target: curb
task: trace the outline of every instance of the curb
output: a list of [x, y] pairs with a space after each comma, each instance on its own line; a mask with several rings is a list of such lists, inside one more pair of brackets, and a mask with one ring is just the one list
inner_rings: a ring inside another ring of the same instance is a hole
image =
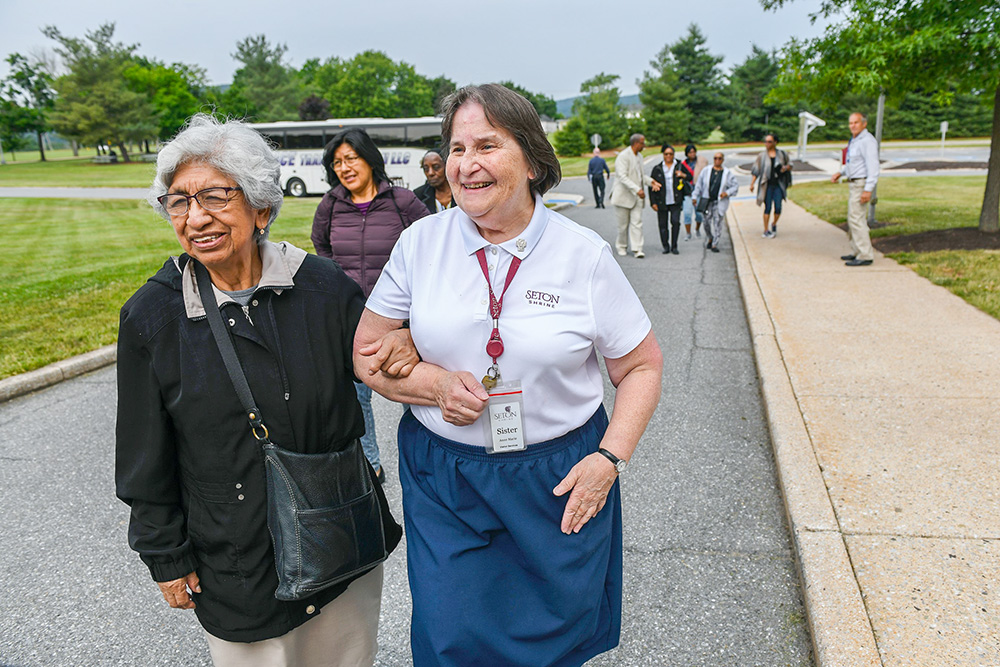
[[60, 382], [115, 363], [116, 359], [116, 345], [112, 344], [93, 351], [50, 364], [39, 369], [0, 380], [0, 403], [51, 386]]
[[760, 287], [734, 209], [729, 207], [727, 222], [736, 260], [737, 274], [751, 336], [765, 414], [771, 438], [778, 478], [791, 534], [817, 667], [882, 667], [874, 633], [807, 427], [797, 401], [778, 341], [773, 320]]

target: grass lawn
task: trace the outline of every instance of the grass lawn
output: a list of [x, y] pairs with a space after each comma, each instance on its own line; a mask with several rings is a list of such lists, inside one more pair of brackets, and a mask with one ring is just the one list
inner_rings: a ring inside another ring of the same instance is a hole
[[1000, 320], [1000, 251], [992, 250], [967, 250], [965, 251], [943, 251], [923, 253], [896, 253], [889, 255], [901, 264], [908, 266], [919, 274], [936, 284], [944, 287], [973, 305]]
[[0, 186], [98, 187], [149, 187], [155, 174], [155, 165], [151, 163], [142, 163], [94, 164], [89, 156], [85, 158], [60, 160], [8, 163], [0, 167]]
[[[156, 215], [144, 202], [115, 200], [0, 199], [0, 219], [4, 219], [4, 231], [12, 251], [2, 254], [0, 273], [4, 276], [0, 294], [0, 378], [24, 372], [116, 341], [119, 307], [172, 255], [179, 254], [180, 248], [169, 223]], [[312, 219], [319, 197], [300, 200], [287, 199], [281, 214], [272, 227], [272, 240], [286, 240], [306, 250], [313, 250], [309, 237]]]
[[[889, 226], [871, 230], [872, 238], [910, 234], [936, 229], [977, 226], [985, 187], [985, 176], [929, 176], [925, 177], [896, 177], [880, 179], [878, 186], [877, 220]], [[832, 184], [827, 181], [794, 184], [789, 191], [789, 197], [817, 216], [834, 224], [846, 223], [848, 188], [846, 184]]]
[[[877, 220], [888, 225], [871, 231], [872, 238], [906, 235], [938, 229], [977, 226], [985, 184], [985, 176], [941, 176], [937, 177], [893, 177], [880, 180], [878, 190]], [[922, 253], [892, 253], [888, 255], [936, 284], [945, 287], [968, 302], [1000, 320], [1000, 253], [994, 250], [950, 250]], [[820, 182], [794, 185], [789, 191], [790, 197], [815, 215], [834, 224], [846, 223], [847, 186]]]

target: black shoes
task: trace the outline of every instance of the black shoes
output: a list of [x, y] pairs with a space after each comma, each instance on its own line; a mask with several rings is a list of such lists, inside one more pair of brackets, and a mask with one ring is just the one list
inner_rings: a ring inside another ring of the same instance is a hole
[[712, 246], [710, 249], [712, 253], [713, 252], [716, 253], [720, 252], [718, 248], [716, 246]]
[[671, 254], [678, 255], [679, 255], [679, 252], [676, 247], [671, 249]]
[[386, 474], [384, 468], [380, 467], [376, 474], [376, 478], [379, 483], [384, 486], [386, 482]]
[[848, 255], [841, 256], [840, 259], [846, 261], [850, 261], [856, 259], [856, 256], [852, 254], [848, 254]]
[[662, 250], [662, 254], [670, 254], [671, 250], [669, 248], [665, 248]]
[[845, 266], [867, 266], [872, 264], [873, 260], [852, 259], [845, 262]]

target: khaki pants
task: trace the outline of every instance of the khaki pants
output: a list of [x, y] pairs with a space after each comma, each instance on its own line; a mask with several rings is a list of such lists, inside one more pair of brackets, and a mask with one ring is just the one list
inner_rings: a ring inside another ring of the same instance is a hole
[[634, 207], [628, 208], [616, 205], [615, 209], [618, 223], [618, 234], [616, 244], [617, 250], [621, 253], [628, 251], [627, 240], [631, 245], [631, 249], [635, 252], [643, 252], [644, 240], [642, 226], [642, 215], [644, 202], [640, 200]]
[[352, 582], [346, 591], [322, 608], [315, 617], [282, 636], [251, 643], [229, 642], [206, 633], [213, 664], [218, 667], [357, 667], [373, 665], [377, 649], [377, 634], [383, 578], [383, 565], [379, 564], [374, 570]]
[[874, 256], [867, 221], [867, 213], [868, 205], [861, 202], [861, 196], [864, 190], [865, 180], [857, 180], [849, 182], [848, 223], [848, 229], [851, 251], [858, 260], [873, 260]]

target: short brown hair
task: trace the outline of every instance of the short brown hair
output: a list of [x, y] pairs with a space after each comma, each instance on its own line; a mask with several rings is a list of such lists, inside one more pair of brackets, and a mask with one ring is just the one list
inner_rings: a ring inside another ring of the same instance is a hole
[[541, 195], [561, 181], [561, 168], [552, 146], [541, 127], [541, 122], [535, 109], [528, 100], [516, 92], [498, 84], [489, 84], [463, 87], [445, 98], [442, 104], [442, 140], [447, 152], [450, 145], [454, 116], [460, 107], [469, 102], [475, 102], [482, 106], [487, 120], [493, 126], [510, 132], [518, 142], [535, 177], [529, 182], [532, 192]]

